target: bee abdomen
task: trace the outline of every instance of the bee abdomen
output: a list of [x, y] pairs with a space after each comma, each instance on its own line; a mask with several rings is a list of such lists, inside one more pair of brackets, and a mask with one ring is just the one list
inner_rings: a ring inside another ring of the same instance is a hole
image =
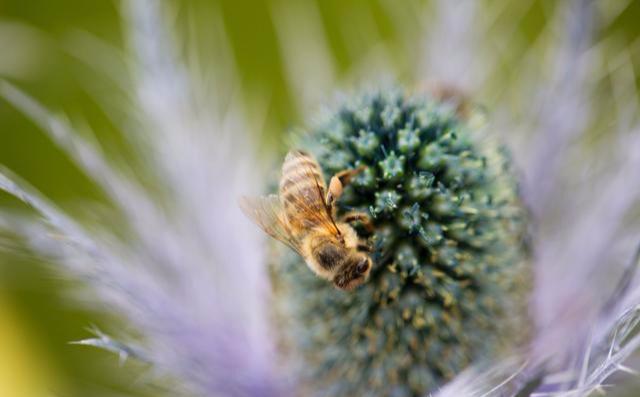
[[[324, 192], [324, 182], [320, 168], [314, 157], [303, 151], [297, 150], [288, 154], [282, 168], [282, 177], [280, 183], [280, 191], [281, 197], [291, 194], [303, 193], [314, 188], [310, 193], [316, 193], [319, 186]], [[317, 199], [316, 194], [311, 197]]]
[[289, 153], [284, 161], [279, 189], [281, 200], [287, 217], [294, 227], [301, 228], [309, 228], [321, 224], [323, 215], [326, 210], [324, 203], [324, 196], [325, 186], [320, 167], [314, 158], [304, 151], [297, 150]]
[[284, 174], [280, 184], [280, 190], [281, 194], [285, 194], [299, 190], [304, 190], [308, 188], [315, 188], [317, 191], [319, 185], [323, 191], [324, 189], [320, 173], [320, 172], [316, 170], [312, 171], [310, 168], [305, 170], [291, 170], [288, 174]]
[[314, 157], [313, 157], [308, 153], [304, 151], [300, 150], [296, 150], [289, 152], [285, 159], [282, 168], [284, 176], [289, 169], [300, 168], [304, 168], [301, 166], [305, 166], [313, 168], [319, 168], [319, 167]]
[[281, 196], [285, 212], [290, 222], [299, 228], [308, 229], [323, 224], [325, 215], [326, 208], [317, 189], [316, 185], [305, 187], [295, 186], [289, 189]]

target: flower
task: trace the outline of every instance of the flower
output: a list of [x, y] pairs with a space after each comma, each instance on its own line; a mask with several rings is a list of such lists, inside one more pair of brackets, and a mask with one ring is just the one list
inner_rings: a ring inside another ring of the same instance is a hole
[[[640, 318], [638, 224], [633, 212], [640, 196], [640, 126], [633, 68], [626, 51], [612, 59], [607, 42], [594, 43], [598, 13], [604, 26], [617, 11], [592, 0], [576, 0], [559, 5], [538, 46], [533, 46], [510, 75], [500, 68], [502, 51], [518, 34], [501, 34], [500, 42], [486, 39], [492, 22], [501, 20], [501, 1], [486, 10], [475, 2], [437, 1], [420, 53], [425, 55], [415, 79], [451, 82], [471, 98], [482, 97], [494, 111], [484, 112], [472, 105], [467, 116], [456, 113], [455, 104], [423, 94], [406, 94], [384, 86], [348, 97], [295, 143], [316, 153], [327, 175], [350, 166], [367, 165], [339, 202], [341, 212], [353, 207], [372, 215], [377, 230], [369, 237], [376, 250], [376, 266], [368, 283], [349, 295], [316, 280], [293, 254], [268, 259], [258, 231], [240, 216], [235, 199], [254, 190], [266, 176], [256, 171], [255, 151], [246, 132], [251, 129], [233, 85], [237, 82], [223, 34], [216, 35], [222, 56], [208, 62], [217, 68], [211, 76], [200, 76], [176, 55], [157, 0], [124, 2], [133, 67], [127, 74], [100, 63], [93, 65], [126, 93], [126, 119], [119, 124], [138, 158], [127, 166], [109, 161], [64, 118], [53, 114], [14, 86], [0, 81], [0, 95], [46, 131], [106, 193], [115, 208], [104, 222], [80, 221], [65, 213], [7, 170], [0, 177], [0, 188], [32, 206], [38, 216], [1, 212], [0, 227], [27, 240], [32, 248], [92, 288], [89, 297], [126, 321], [130, 330], [109, 330], [79, 343], [102, 347], [150, 363], [158, 380], [170, 383], [173, 394], [249, 396], [294, 394], [299, 391], [322, 394], [370, 391], [401, 395], [474, 396], [581, 396], [602, 388], [615, 371], [630, 371], [625, 362], [640, 344], [636, 329]], [[298, 93], [304, 114], [337, 77], [325, 43], [287, 29], [292, 19], [307, 17], [316, 32], [323, 32], [314, 7], [274, 8], [292, 92]], [[412, 37], [413, 33], [402, 8], [384, 5]], [[266, 264], [275, 260], [283, 265], [275, 269], [276, 293], [272, 298]], [[393, 57], [383, 51], [368, 58], [365, 65], [379, 65]], [[275, 317], [284, 323], [277, 334], [271, 320], [273, 301], [280, 308]], [[511, 147], [511, 156], [497, 147], [498, 134]], [[94, 49], [97, 40], [83, 36], [86, 48]], [[610, 92], [598, 86], [604, 75], [610, 83]], [[616, 133], [593, 134], [603, 124]], [[322, 79], [305, 78], [310, 69], [322, 74]], [[297, 54], [305, 47], [316, 56], [305, 58]], [[553, 61], [546, 70], [540, 58]], [[301, 362], [303, 372], [290, 369]], [[526, 235], [530, 256], [522, 244]], [[526, 217], [520, 200], [531, 212]]]
[[301, 378], [311, 381], [318, 395], [354, 395], [366, 390], [372, 394], [400, 396], [423, 395], [453, 377], [472, 362], [498, 357], [505, 346], [516, 347], [526, 333], [526, 327], [527, 269], [524, 257], [525, 215], [504, 149], [491, 140], [482, 113], [458, 114], [456, 103], [420, 95], [406, 97], [398, 90], [384, 89], [379, 92], [360, 94], [337, 108], [321, 123], [302, 137], [299, 145], [315, 153], [327, 179], [333, 174], [349, 168], [365, 167], [343, 194], [337, 216], [352, 211], [364, 212], [372, 218], [376, 232], [372, 238], [375, 265], [368, 282], [353, 292], [341, 292], [311, 274], [299, 257], [289, 257], [274, 272], [283, 279], [278, 297], [288, 309], [283, 316], [290, 319], [291, 332], [286, 338], [303, 357]]

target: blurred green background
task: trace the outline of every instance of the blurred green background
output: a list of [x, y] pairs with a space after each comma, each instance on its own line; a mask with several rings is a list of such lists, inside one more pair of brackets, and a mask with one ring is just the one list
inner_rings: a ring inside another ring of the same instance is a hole
[[[67, 295], [74, 287], [49, 267], [34, 260], [26, 253], [1, 253], [0, 258], [0, 396], [15, 397], [45, 396], [48, 390], [58, 396], [154, 395], [152, 390], [143, 390], [140, 372], [121, 370], [116, 356], [93, 349], [71, 345], [67, 342], [90, 336], [87, 327], [104, 323], [105, 318], [90, 307], [82, 308]], [[0, 0], [0, 78], [11, 81], [55, 111], [64, 112], [74, 120], [89, 125], [102, 145], [117, 151], [122, 141], [113, 122], [95, 101], [95, 93], [102, 89], [94, 80], [94, 71], [74, 56], [73, 44], [78, 32], [87, 32], [117, 48], [124, 48], [123, 24], [117, 1], [51, 0]], [[232, 49], [235, 65], [248, 103], [267, 103], [264, 131], [256, 131], [268, 148], [279, 144], [288, 128], [303, 122], [294, 92], [287, 83], [286, 64], [278, 38], [275, 13], [294, 4], [283, 1], [198, 1], [170, 2], [175, 25], [184, 35], [199, 35], [198, 42], [206, 46], [208, 25], [216, 22], [212, 16], [221, 15]], [[323, 36], [339, 79], [351, 74], [382, 46], [386, 52], [390, 74], [401, 83], [412, 84], [419, 78], [417, 55], [411, 50], [420, 44], [422, 31], [426, 23], [420, 10], [429, 8], [429, 4], [417, 2], [317, 0], [308, 3], [320, 18]], [[24, 178], [64, 208], [74, 212], [78, 202], [101, 202], [101, 193], [33, 124], [5, 102], [0, 100], [0, 163]], [[519, 73], [514, 60], [537, 41], [559, 1], [508, 2], [493, 0], [482, 2], [489, 9], [501, 2], [505, 7], [490, 34], [502, 35], [501, 26], [514, 25], [520, 40], [510, 47], [500, 68], [510, 75]], [[598, 33], [599, 39], [611, 37], [630, 49], [636, 72], [640, 63], [637, 50], [640, 33], [640, 2], [613, 2], [627, 5], [606, 29]], [[19, 206], [14, 200], [0, 194], [0, 206]], [[518, 21], [508, 20], [514, 14], [518, 15]], [[306, 29], [304, 21], [300, 21], [300, 29]], [[393, 8], [401, 8], [400, 12], [391, 12]]]

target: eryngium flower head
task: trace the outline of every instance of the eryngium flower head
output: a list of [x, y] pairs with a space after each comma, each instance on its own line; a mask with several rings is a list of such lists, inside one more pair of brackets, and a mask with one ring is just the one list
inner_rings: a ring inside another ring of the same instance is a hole
[[357, 395], [365, 391], [378, 395], [397, 396], [423, 395], [454, 376], [471, 363], [497, 356], [508, 345], [516, 345], [523, 335], [520, 319], [525, 312], [526, 274], [524, 241], [525, 216], [506, 152], [488, 137], [484, 115], [473, 108], [461, 113], [455, 103], [422, 95], [406, 96], [395, 90], [386, 90], [378, 93], [368, 93], [344, 104], [302, 138], [299, 145], [315, 154], [327, 177], [344, 169], [362, 166], [366, 167], [346, 190], [339, 203], [339, 214], [354, 210], [368, 212], [375, 225], [375, 232], [369, 238], [374, 250], [374, 267], [366, 284], [352, 292], [342, 292], [312, 275], [298, 256], [290, 255], [283, 259], [284, 267], [275, 272], [282, 277], [279, 295], [292, 321], [290, 339], [302, 354], [302, 373], [317, 395]]

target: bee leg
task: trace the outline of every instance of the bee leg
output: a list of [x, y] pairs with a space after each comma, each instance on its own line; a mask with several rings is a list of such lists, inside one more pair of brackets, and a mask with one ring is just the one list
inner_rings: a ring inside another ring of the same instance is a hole
[[325, 201], [328, 208], [332, 209], [335, 202], [342, 194], [344, 187], [349, 184], [354, 176], [361, 172], [364, 168], [363, 166], [353, 169], [344, 170], [335, 174], [331, 179], [328, 187], [326, 196]]
[[370, 216], [364, 212], [358, 211], [350, 211], [345, 214], [341, 217], [341, 221], [347, 223], [360, 222], [365, 229], [369, 233], [373, 233], [375, 230], [373, 223]]
[[341, 195], [343, 191], [343, 185], [339, 179], [335, 176], [333, 176], [330, 181], [327, 191], [325, 199], [326, 206], [333, 212], [335, 202]]
[[360, 240], [357, 245], [357, 247], [358, 251], [371, 253], [372, 251], [373, 253], [373, 249], [369, 243], [368, 243], [364, 240]]

